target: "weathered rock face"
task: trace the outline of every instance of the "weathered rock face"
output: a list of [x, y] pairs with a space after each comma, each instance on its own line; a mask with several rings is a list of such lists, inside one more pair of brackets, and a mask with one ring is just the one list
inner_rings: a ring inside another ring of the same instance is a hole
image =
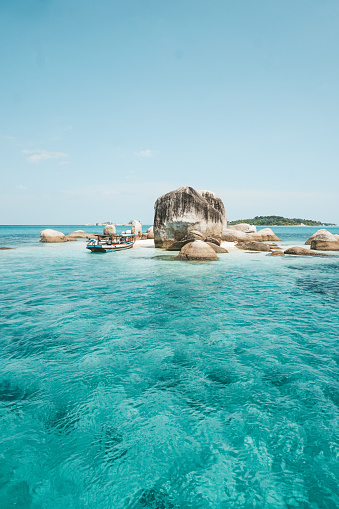
[[315, 250], [326, 251], [339, 251], [339, 241], [324, 241], [318, 240], [317, 236], [316, 238], [312, 240], [311, 245], [311, 249]]
[[49, 229], [47, 229], [40, 232], [41, 242], [56, 243], [66, 242], [67, 240], [65, 235], [61, 232], [55, 230]]
[[284, 251], [285, 254], [295, 255], [308, 256], [327, 256], [326, 254], [322, 253], [315, 252], [303, 247], [295, 246], [290, 248], [289, 248]]
[[270, 251], [270, 250], [269, 246], [261, 242], [251, 241], [247, 241], [249, 242], [239, 242], [235, 245], [238, 249], [254, 251]]
[[229, 226], [229, 229], [232, 229], [244, 232], [245, 233], [254, 233], [257, 231], [255, 225], [251, 225], [246, 223], [240, 223], [235, 225]]
[[215, 250], [206, 243], [200, 240], [195, 240], [184, 245], [181, 250], [178, 256], [178, 259], [183, 260], [198, 260], [203, 261], [216, 260], [218, 259]]
[[115, 225], [106, 225], [104, 228], [104, 232], [103, 230], [104, 235], [116, 235], [116, 229]]
[[158, 198], [155, 204], [154, 229], [155, 246], [166, 248], [175, 241], [179, 241], [187, 237], [192, 230], [197, 230], [204, 238], [208, 236], [216, 237], [220, 237], [227, 224], [225, 209], [221, 199], [214, 193], [210, 191], [197, 191], [190, 187], [181, 187]]
[[167, 249], [167, 251], [181, 251], [182, 247], [187, 244], [194, 241], [190, 240], [185, 239], [187, 240], [177, 241], [175, 242], [170, 245]]
[[131, 233], [136, 235], [140, 237], [141, 237], [142, 233], [142, 226], [140, 222], [136, 220], [133, 220], [132, 222], [131, 229]]

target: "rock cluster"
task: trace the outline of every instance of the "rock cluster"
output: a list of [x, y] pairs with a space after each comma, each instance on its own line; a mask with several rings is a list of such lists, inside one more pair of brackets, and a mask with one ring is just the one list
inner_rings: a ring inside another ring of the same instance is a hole
[[158, 198], [155, 203], [154, 226], [154, 233], [155, 247], [167, 248], [176, 241], [188, 240], [188, 234], [196, 235], [193, 232], [198, 230], [204, 239], [208, 236], [216, 237], [220, 237], [227, 224], [225, 209], [222, 201], [216, 194], [211, 191], [197, 191], [191, 187], [181, 187]]
[[315, 250], [330, 251], [339, 251], [339, 235], [335, 235], [331, 233], [325, 229], [320, 229], [308, 239], [305, 243], [307, 245], [311, 245], [311, 249]]
[[[228, 228], [223, 232], [222, 236], [222, 240], [230, 242], [264, 241], [281, 241], [274, 233], [270, 228], [264, 228], [258, 231], [253, 231], [248, 227], [252, 226], [244, 223], [243, 224], [235, 225]], [[255, 226], [252, 227], [255, 228]]]
[[288, 248], [283, 252], [286, 254], [292, 255], [311, 256], [328, 256], [324, 253], [319, 253], [303, 247], [296, 246]]

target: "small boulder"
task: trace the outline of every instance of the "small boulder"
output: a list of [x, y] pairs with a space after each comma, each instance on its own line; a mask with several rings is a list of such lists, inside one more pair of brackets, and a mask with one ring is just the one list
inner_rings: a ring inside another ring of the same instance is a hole
[[303, 247], [296, 246], [288, 248], [283, 252], [286, 254], [294, 255], [309, 256], [327, 256], [326, 254], [322, 253], [318, 253], [316, 252]]
[[253, 240], [270, 241], [281, 241], [281, 239], [275, 235], [271, 228], [263, 228], [257, 232], [252, 234], [252, 238]]
[[82, 230], [78, 230], [76, 231], [69, 233], [71, 234], [66, 235], [66, 240], [68, 241], [72, 240], [76, 240], [80, 238], [89, 239], [93, 237], [93, 234], [88, 233]]
[[222, 241], [234, 242], [243, 241], [247, 241], [251, 239], [249, 235], [237, 230], [232, 230], [229, 228], [222, 233], [221, 237]]
[[184, 245], [181, 250], [178, 256], [178, 259], [183, 260], [191, 260], [208, 261], [217, 260], [218, 258], [213, 248], [206, 243], [200, 240], [195, 240]]
[[258, 251], [269, 252], [270, 250], [269, 246], [261, 242], [251, 241], [247, 241], [249, 242], [239, 242], [235, 245], [238, 249], [254, 251]]
[[103, 233], [105, 234], [103, 235], [116, 235], [116, 229], [115, 225], [105, 225]]
[[210, 243], [212, 243], [218, 246], [222, 245], [220, 240], [213, 237], [207, 237], [205, 240], [205, 242]]
[[0, 246], [0, 250], [9, 250], [13, 248], [8, 247]]
[[149, 228], [146, 231], [147, 239], [154, 239], [154, 228], [153, 226]]
[[280, 250], [276, 250], [271, 252], [271, 256], [283, 256], [286, 254], [282, 251]]
[[228, 253], [228, 250], [223, 247], [220, 246], [216, 244], [211, 242], [207, 242], [208, 245], [217, 253]]
[[133, 220], [131, 226], [131, 233], [136, 235], [137, 237], [141, 237], [142, 235], [142, 226], [140, 222], [136, 220]]
[[61, 232], [54, 230], [50, 229], [46, 229], [40, 232], [40, 240], [41, 242], [52, 243], [57, 243], [66, 242], [67, 240], [65, 235]]
[[244, 233], [252, 233], [256, 232], [256, 226], [248, 224], [249, 223], [240, 223], [238, 224], [229, 226], [229, 228], [227, 229], [233, 230], [231, 229], [235, 230], [240, 231]]

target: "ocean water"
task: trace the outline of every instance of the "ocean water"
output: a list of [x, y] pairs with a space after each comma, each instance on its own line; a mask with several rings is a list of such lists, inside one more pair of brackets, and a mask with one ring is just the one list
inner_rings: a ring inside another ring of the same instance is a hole
[[[219, 256], [218, 262], [202, 263], [176, 261], [174, 254], [140, 246], [126, 252], [102, 255], [87, 252], [83, 241], [60, 244], [41, 244], [38, 227], [0, 227], [0, 244], [16, 248], [0, 252], [0, 430], [0, 508], [5, 509], [145, 509], [295, 509], [339, 508], [338, 468], [339, 446], [338, 336], [339, 254], [323, 257], [271, 257], [263, 253], [231, 253]], [[285, 245], [301, 245], [317, 228], [273, 228]], [[73, 226], [56, 228], [66, 232], [87, 227]], [[329, 228], [338, 234], [339, 228]]]

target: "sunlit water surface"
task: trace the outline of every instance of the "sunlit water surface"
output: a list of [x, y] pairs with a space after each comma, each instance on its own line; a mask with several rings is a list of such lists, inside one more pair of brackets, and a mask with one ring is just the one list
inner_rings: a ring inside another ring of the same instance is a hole
[[[338, 469], [339, 443], [338, 340], [339, 256], [319, 257], [271, 257], [263, 253], [229, 253], [213, 263], [176, 262], [174, 255], [146, 247], [115, 254], [98, 255], [87, 252], [83, 241], [60, 244], [42, 244], [38, 242], [40, 227], [0, 227], [0, 245], [10, 245], [16, 249], [0, 252], [1, 331], [0, 396], [0, 504], [2, 508], [39, 509], [142, 509], [339, 508]], [[317, 228], [273, 228], [286, 245], [302, 244]], [[66, 232], [82, 227], [59, 227]]]

